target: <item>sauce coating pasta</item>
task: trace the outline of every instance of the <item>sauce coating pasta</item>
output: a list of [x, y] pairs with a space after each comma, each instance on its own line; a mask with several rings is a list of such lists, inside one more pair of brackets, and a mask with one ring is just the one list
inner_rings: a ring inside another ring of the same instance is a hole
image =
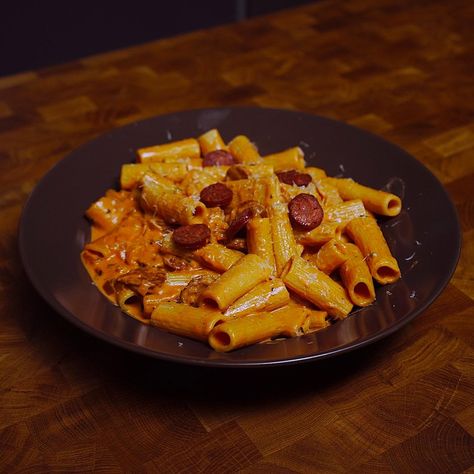
[[240, 135], [225, 143], [218, 130], [213, 129], [200, 136], [137, 150], [137, 163], [122, 165], [120, 190], [109, 190], [86, 210], [86, 216], [91, 220], [91, 241], [86, 244], [81, 254], [82, 261], [96, 287], [107, 298], [130, 316], [169, 332], [209, 343], [215, 350], [224, 352], [276, 338], [298, 336], [325, 328], [350, 314], [354, 306], [368, 306], [375, 300], [374, 284], [392, 283], [400, 277], [400, 271], [372, 212], [392, 216], [401, 210], [401, 201], [397, 196], [360, 185], [349, 179], [328, 178], [323, 169], [305, 166], [303, 151], [297, 147], [263, 157], [248, 137]]

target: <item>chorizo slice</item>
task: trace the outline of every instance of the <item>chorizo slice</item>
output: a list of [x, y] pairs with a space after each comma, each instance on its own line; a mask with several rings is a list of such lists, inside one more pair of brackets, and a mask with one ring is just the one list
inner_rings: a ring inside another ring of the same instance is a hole
[[252, 217], [252, 212], [249, 207], [238, 214], [234, 220], [230, 224], [227, 230], [226, 235], [229, 240], [234, 238], [234, 237], [239, 231], [245, 227]]
[[312, 180], [311, 174], [303, 173], [299, 172], [295, 170], [290, 170], [286, 171], [277, 172], [276, 174], [280, 182], [291, 185], [296, 184], [294, 185], [301, 186], [307, 186]]
[[316, 198], [310, 194], [302, 193], [293, 198], [288, 204], [289, 218], [292, 226], [300, 230], [311, 230], [320, 225], [323, 219], [324, 215], [323, 209]]
[[200, 196], [200, 200], [209, 208], [218, 207], [225, 208], [231, 203], [233, 196], [232, 190], [222, 183], [216, 183], [206, 187], [201, 191]]
[[227, 171], [226, 175], [226, 179], [231, 181], [234, 180], [248, 179], [249, 175], [246, 170], [241, 166], [235, 165], [230, 167]]
[[239, 231], [245, 227], [249, 220], [255, 217], [263, 217], [266, 215], [266, 211], [265, 207], [256, 201], [251, 200], [245, 201], [240, 204], [235, 218], [231, 222], [227, 231], [227, 237], [230, 241]]
[[209, 228], [203, 224], [193, 224], [189, 225], [185, 225], [178, 228], [173, 231], [173, 241], [179, 246], [189, 250], [194, 250], [204, 246], [209, 242], [210, 237], [211, 233]]
[[203, 167], [212, 166], [222, 166], [227, 165], [232, 166], [235, 162], [233, 156], [228, 152], [224, 150], [217, 150], [206, 153], [204, 156], [202, 165]]

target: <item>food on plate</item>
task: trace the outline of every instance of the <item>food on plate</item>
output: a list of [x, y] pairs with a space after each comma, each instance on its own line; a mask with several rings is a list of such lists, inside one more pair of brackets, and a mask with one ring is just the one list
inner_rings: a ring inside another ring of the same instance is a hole
[[402, 204], [398, 196], [359, 184], [351, 179], [328, 177], [323, 169], [305, 166], [303, 151], [297, 146], [263, 157], [253, 142], [244, 135], [236, 136], [226, 143], [216, 128], [199, 136], [137, 149], [137, 163], [122, 164], [119, 190], [110, 189], [85, 212], [91, 223], [91, 241], [85, 245], [81, 255], [82, 261], [95, 285], [110, 300], [130, 316], [169, 332], [209, 343], [216, 351], [225, 352], [272, 339], [299, 336], [322, 329], [347, 317], [355, 306], [364, 307], [375, 302], [375, 285], [391, 283], [400, 278], [400, 271], [374, 215], [393, 216], [400, 212]]

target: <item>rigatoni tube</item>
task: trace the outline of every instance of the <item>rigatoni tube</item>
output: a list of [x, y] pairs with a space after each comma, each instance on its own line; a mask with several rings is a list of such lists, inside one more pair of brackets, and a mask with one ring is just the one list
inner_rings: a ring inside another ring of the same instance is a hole
[[345, 200], [361, 199], [368, 210], [380, 215], [391, 216], [395, 216], [399, 214], [401, 209], [401, 199], [396, 195], [382, 191], [377, 190], [373, 188], [362, 185], [348, 178], [327, 178], [327, 181], [337, 188], [342, 198]]
[[304, 258], [296, 256], [292, 258], [284, 270], [281, 277], [287, 287], [301, 297], [311, 302], [321, 309], [325, 311], [330, 315], [340, 319], [345, 318], [350, 312], [353, 306], [346, 293], [345, 289], [327, 275], [308, 262]]
[[202, 301], [206, 303], [217, 307], [221, 310], [227, 309], [233, 302], [270, 276], [272, 271], [271, 267], [261, 258], [254, 254], [248, 254], [243, 257], [234, 264], [229, 270], [224, 273], [202, 293]]
[[169, 224], [177, 224], [184, 225], [202, 223], [206, 213], [206, 208], [204, 204], [192, 198], [186, 196], [178, 189], [169, 189], [160, 182], [160, 180], [150, 175], [146, 174], [142, 179], [141, 200], [144, 206], [150, 211], [154, 212]]
[[342, 280], [351, 300], [355, 305], [363, 307], [372, 303], [375, 299], [375, 291], [371, 274], [367, 265], [359, 249], [356, 245], [347, 243], [346, 248], [348, 249], [349, 257], [340, 267], [339, 272]]
[[360, 199], [356, 199], [352, 200], [346, 201], [331, 207], [329, 207], [325, 210], [325, 214], [328, 221], [332, 222], [336, 222], [340, 224], [346, 224], [351, 220], [358, 217], [365, 217], [367, 213], [363, 203]]
[[216, 325], [225, 319], [220, 312], [213, 308], [200, 307], [198, 308], [183, 304], [171, 302], [162, 302], [152, 311], [150, 324], [171, 333], [186, 337], [203, 341], [207, 341], [209, 333]]
[[301, 148], [297, 147], [293, 147], [284, 151], [268, 155], [263, 158], [264, 162], [272, 165], [275, 171], [285, 170], [292, 169], [304, 169], [305, 163], [304, 158], [304, 154]]
[[142, 304], [143, 299], [142, 296], [131, 289], [127, 287], [122, 287], [117, 293], [117, 302], [122, 311], [131, 316], [143, 322], [148, 322], [147, 318], [143, 314], [143, 309]]
[[307, 246], [319, 246], [323, 245], [332, 239], [341, 239], [342, 225], [336, 222], [332, 222], [324, 221], [321, 225], [310, 231], [299, 231], [295, 232], [296, 241], [300, 244]]
[[290, 337], [303, 334], [302, 329], [307, 315], [303, 311], [296, 312], [292, 309], [291, 311], [279, 310], [272, 312], [264, 312], [253, 314], [240, 318], [233, 318], [221, 324], [210, 333], [208, 341], [213, 349], [220, 352], [227, 352], [242, 347], [280, 336], [285, 336]]
[[270, 311], [278, 308], [288, 303], [289, 299], [289, 294], [283, 282], [279, 279], [274, 279], [269, 281], [265, 281], [259, 284], [242, 296], [230, 306], [224, 314], [227, 316], [242, 316], [259, 311]]
[[249, 254], [250, 253], [256, 254], [265, 261], [275, 270], [275, 261], [273, 247], [272, 229], [270, 219], [268, 218], [252, 218], [247, 225], [247, 245]]
[[228, 248], [221, 244], [215, 243], [211, 243], [193, 252], [194, 255], [200, 258], [204, 263], [207, 266], [214, 270], [222, 273], [226, 271], [240, 259], [245, 255], [242, 252]]
[[122, 189], [131, 189], [137, 186], [142, 178], [147, 173], [153, 173], [174, 182], [179, 182], [185, 177], [188, 172], [188, 167], [185, 163], [171, 162], [161, 162], [157, 163], [131, 163], [122, 165], [120, 179], [120, 184]]
[[268, 212], [271, 224], [275, 263], [277, 271], [277, 275], [280, 275], [290, 258], [298, 254], [297, 245], [289, 219], [288, 214], [288, 210], [286, 204], [280, 203], [276, 203], [269, 207]]
[[315, 263], [319, 270], [329, 275], [337, 268], [345, 262], [349, 256], [346, 246], [341, 240], [335, 239], [333, 238], [322, 246], [316, 254]]
[[198, 141], [193, 138], [191, 138], [148, 147], [137, 149], [138, 161], [142, 163], [160, 162], [170, 157], [178, 158], [182, 158], [186, 157], [191, 158], [200, 158], [200, 147]]
[[225, 144], [218, 130], [216, 129], [212, 129], [198, 137], [198, 141], [203, 155], [212, 151], [227, 149], [226, 148]]
[[366, 260], [372, 276], [378, 282], [382, 284], [392, 283], [400, 278], [400, 270], [397, 261], [392, 255], [384, 236], [375, 219], [371, 217], [357, 218], [349, 222], [346, 228], [349, 235], [357, 245]]
[[228, 143], [228, 147], [230, 152], [238, 163], [247, 163], [252, 164], [260, 162], [262, 160], [254, 144], [247, 137], [243, 135], [237, 136]]

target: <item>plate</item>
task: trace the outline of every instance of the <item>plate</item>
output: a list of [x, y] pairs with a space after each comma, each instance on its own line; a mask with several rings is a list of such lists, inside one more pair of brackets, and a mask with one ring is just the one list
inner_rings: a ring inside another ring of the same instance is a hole
[[[19, 243], [23, 264], [32, 283], [45, 300], [59, 313], [75, 325], [93, 335], [126, 349], [157, 358], [196, 365], [246, 367], [290, 364], [311, 361], [341, 354], [373, 342], [394, 332], [425, 310], [447, 285], [455, 269], [460, 254], [460, 227], [455, 209], [442, 185], [422, 164], [398, 147], [372, 134], [334, 120], [299, 112], [257, 108], [222, 108], [185, 111], [144, 120], [114, 130], [84, 145], [67, 156], [49, 171], [32, 192], [24, 208], [20, 224]], [[134, 162], [137, 148], [200, 135], [211, 128], [218, 128], [226, 142], [238, 134], [245, 134], [255, 142], [263, 155], [298, 145], [303, 149], [308, 163], [325, 169], [329, 175], [350, 177], [363, 184], [388, 190], [402, 197], [404, 208], [399, 216], [381, 221], [381, 227], [401, 269], [402, 279], [393, 284], [377, 288], [377, 300], [373, 305], [356, 311], [344, 320], [317, 333], [287, 340], [256, 345], [224, 354], [216, 353], [205, 344], [173, 335], [143, 324], [126, 315], [106, 300], [92, 284], [80, 260], [80, 251], [89, 239], [89, 225], [83, 211], [109, 188], [117, 186], [122, 163]]]

